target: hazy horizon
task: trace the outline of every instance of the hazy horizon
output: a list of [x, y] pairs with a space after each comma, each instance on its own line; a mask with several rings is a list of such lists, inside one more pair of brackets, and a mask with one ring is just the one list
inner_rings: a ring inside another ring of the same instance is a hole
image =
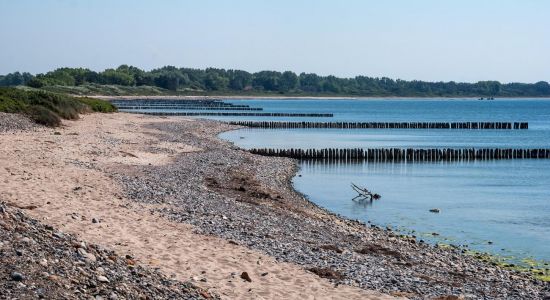
[[550, 20], [546, 17], [550, 10], [550, 2], [540, 0], [520, 1], [463, 1], [445, 2], [430, 0], [412, 2], [401, 0], [379, 2], [351, 0], [335, 3], [311, 0], [266, 2], [247, 0], [224, 2], [210, 0], [198, 2], [169, 0], [160, 2], [132, 1], [25, 0], [17, 1], [0, 0], [0, 35], [3, 41], [0, 51], [0, 74], [19, 72], [43, 73], [61, 67], [83, 67], [98, 71], [126, 64], [148, 70], [168, 65], [179, 67], [239, 69], [254, 72], [265, 70], [304, 72], [349, 77], [360, 75], [408, 80], [469, 82], [496, 80], [504, 83], [550, 81]]

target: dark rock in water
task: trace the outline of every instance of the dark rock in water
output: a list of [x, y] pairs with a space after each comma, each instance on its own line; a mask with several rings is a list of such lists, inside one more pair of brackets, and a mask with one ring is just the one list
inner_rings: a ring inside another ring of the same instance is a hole
[[11, 275], [11, 279], [14, 281], [22, 281], [24, 280], [24, 276], [21, 273], [17, 272], [13, 272]]
[[252, 280], [247, 272], [241, 272], [243, 273], [239, 276], [243, 279], [249, 282], [252, 282]]
[[436, 213], [440, 213], [440, 209], [436, 208], [432, 208], [434, 209], [430, 209], [429, 212]]

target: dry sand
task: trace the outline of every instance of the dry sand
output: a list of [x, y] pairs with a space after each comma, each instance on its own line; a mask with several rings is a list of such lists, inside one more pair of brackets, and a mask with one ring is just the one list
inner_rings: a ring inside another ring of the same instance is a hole
[[[354, 287], [341, 285], [337, 286], [295, 265], [278, 262], [263, 253], [230, 243], [222, 239], [193, 233], [193, 226], [169, 221], [151, 212], [153, 205], [139, 204], [125, 199], [121, 190], [109, 175], [109, 168], [135, 164], [169, 164], [173, 156], [201, 150], [181, 143], [157, 143], [153, 130], [144, 128], [146, 124], [174, 119], [120, 114], [87, 114], [79, 120], [64, 122], [64, 128], [14, 134], [0, 133], [0, 200], [24, 209], [26, 213], [65, 232], [73, 234], [84, 240], [110, 248], [122, 255], [131, 254], [139, 263], [156, 268], [168, 275], [182, 281], [191, 280], [200, 287], [207, 288], [226, 299], [386, 299], [391, 297]], [[171, 150], [172, 154], [148, 152], [144, 145], [152, 145]], [[248, 272], [253, 282], [248, 282], [240, 278], [241, 272]], [[179, 118], [184, 122], [194, 121]]]

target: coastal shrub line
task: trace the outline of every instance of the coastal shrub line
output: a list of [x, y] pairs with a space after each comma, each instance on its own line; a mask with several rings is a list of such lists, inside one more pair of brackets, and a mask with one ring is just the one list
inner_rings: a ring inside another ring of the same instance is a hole
[[124, 94], [152, 94], [230, 94], [257, 95], [366, 96], [431, 97], [550, 97], [550, 84], [544, 80], [534, 83], [501, 83], [497, 81], [480, 81], [475, 83], [455, 82], [431, 82], [415, 80], [405, 80], [382, 77], [357, 76], [345, 78], [330, 75], [324, 76], [313, 73], [297, 73], [290, 71], [283, 72], [267, 70], [252, 73], [242, 70], [212, 68], [200, 69], [166, 66], [148, 71], [133, 66], [121, 65], [116, 68], [111, 68], [98, 72], [85, 68], [61, 68], [42, 74], [33, 75], [29, 73], [16, 72], [0, 76], [0, 86], [9, 86], [24, 85], [75, 94], [101, 94], [105, 95]]
[[53, 127], [61, 125], [61, 119], [66, 119], [70, 120], [77, 119], [81, 113], [96, 112], [113, 112], [117, 110], [115, 106], [109, 102], [97, 99], [72, 97], [67, 95], [51, 93], [43, 91], [29, 91], [13, 88], [0, 88], [0, 112], [25, 114], [37, 123]]
[[228, 124], [256, 128], [281, 129], [295, 129], [302, 128], [306, 129], [313, 128], [358, 129], [446, 129], [528, 129], [528, 122], [291, 122], [269, 121], [232, 121]]
[[259, 149], [254, 148], [249, 150], [251, 153], [266, 156], [286, 157], [304, 160], [343, 161], [397, 162], [410, 162], [465, 161], [491, 160], [512, 159], [550, 159], [550, 149], [517, 149], [483, 148], [478, 149], [472, 148], [455, 149], [449, 148], [416, 149], [410, 148], [375, 148], [363, 149], [359, 148], [347, 149], [271, 149], [267, 148]]

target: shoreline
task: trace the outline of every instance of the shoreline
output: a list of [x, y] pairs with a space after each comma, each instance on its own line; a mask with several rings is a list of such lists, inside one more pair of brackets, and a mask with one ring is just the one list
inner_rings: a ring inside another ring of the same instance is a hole
[[[247, 254], [239, 256], [238, 265], [248, 266], [254, 285], [257, 296], [271, 291], [273, 295], [298, 295], [301, 291], [314, 293], [316, 285], [322, 295], [333, 295], [337, 298], [356, 299], [364, 291], [363, 297], [385, 297], [367, 290], [373, 289], [395, 296], [422, 298], [455, 295], [469, 295], [473, 298], [523, 298], [530, 294], [542, 298], [547, 285], [536, 281], [526, 274], [502, 269], [464, 255], [457, 249], [436, 248], [379, 228], [371, 228], [333, 213], [313, 203], [294, 189], [291, 181], [297, 169], [296, 162], [290, 159], [255, 156], [218, 138], [218, 133], [239, 127], [208, 120], [152, 117], [119, 113], [110, 115], [86, 115], [83, 120], [66, 122], [66, 127], [58, 130], [62, 135], [51, 135], [54, 130], [46, 129], [46, 134], [30, 134], [29, 140], [40, 139], [48, 152], [63, 151], [66, 165], [60, 171], [73, 170], [76, 180], [85, 181], [83, 191], [73, 192], [74, 185], [67, 185], [61, 194], [50, 191], [51, 196], [69, 193], [69, 199], [55, 206], [60, 212], [46, 206], [44, 196], [22, 198], [18, 191], [26, 181], [17, 179], [11, 183], [16, 193], [1, 191], [0, 195], [19, 204], [36, 204], [40, 207], [30, 213], [71, 231], [81, 232], [84, 237], [106, 243], [122, 254], [134, 247], [142, 263], [174, 274], [180, 280], [190, 273], [209, 280], [204, 282], [199, 277], [197, 282], [223, 294], [235, 292], [247, 294], [247, 285], [216, 269], [224, 266], [225, 262], [217, 260], [202, 276], [200, 266], [187, 270], [177, 264], [186, 257], [162, 258], [183, 255], [173, 249], [190, 249], [195, 238], [202, 247], [222, 247], [217, 251], [197, 252], [195, 258], [222, 257], [240, 254], [231, 251], [243, 251], [266, 257], [261, 262]], [[105, 229], [67, 217], [63, 212], [77, 210], [82, 214], [106, 214], [99, 224]], [[190, 235], [186, 245], [163, 245], [162, 232], [172, 232], [175, 237], [190, 229], [198, 236]], [[107, 235], [105, 231], [117, 230], [113, 224], [124, 226], [138, 236], [132, 239]], [[18, 151], [44, 151], [39, 149], [28, 149], [21, 136], [1, 136], [10, 140]], [[24, 162], [6, 161], [4, 168], [25, 169], [24, 164], [34, 163], [27, 158]], [[279, 271], [294, 274], [298, 282], [282, 275], [262, 277], [264, 267], [270, 275]], [[93, 190], [85, 185], [93, 178], [83, 178], [84, 171], [91, 176], [102, 175], [92, 182]], [[94, 208], [79, 201], [82, 196], [100, 207]], [[153, 237], [158, 238], [156, 247], [145, 241]], [[110, 197], [109, 187], [116, 183], [116, 189]], [[320, 278], [305, 269], [309, 269], [330, 280]], [[151, 236], [136, 242], [140, 234]], [[103, 184], [107, 193], [101, 191], [97, 184]], [[97, 141], [96, 148], [89, 144], [92, 139]], [[44, 180], [38, 177], [36, 182], [44, 186]], [[90, 124], [94, 128], [98, 132], [89, 132]], [[107, 214], [100, 209], [115, 210]], [[12, 154], [14, 149], [2, 149]], [[127, 223], [115, 223], [120, 218]], [[328, 288], [335, 283], [338, 287]]]

